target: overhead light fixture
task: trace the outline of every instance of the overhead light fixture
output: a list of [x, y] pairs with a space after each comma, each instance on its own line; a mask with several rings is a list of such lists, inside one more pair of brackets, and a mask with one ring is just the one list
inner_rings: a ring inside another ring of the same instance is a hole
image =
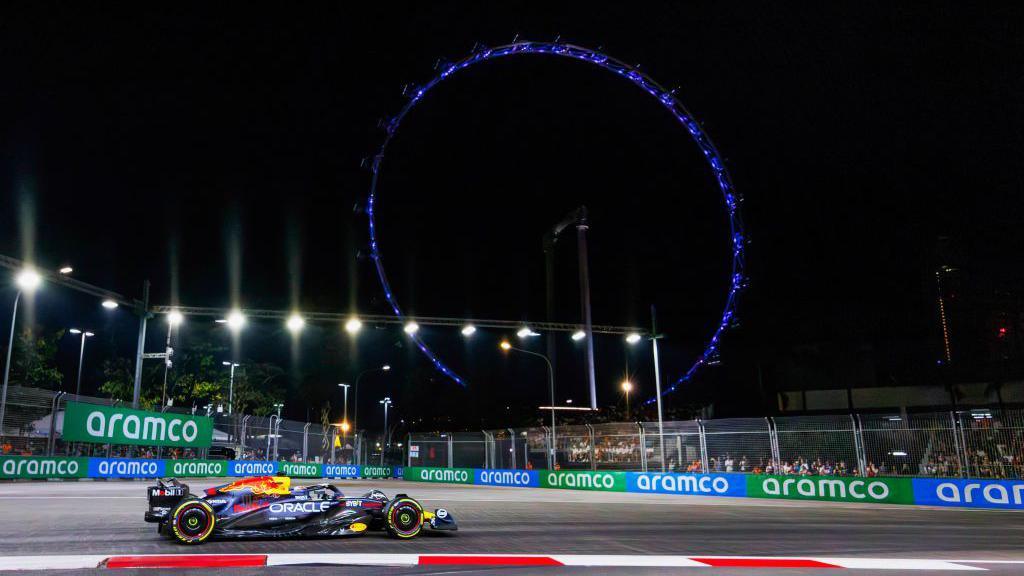
[[72, 328], [68, 331], [72, 334], [76, 334], [76, 335], [81, 333], [81, 330], [80, 330], [76, 328]]
[[42, 280], [41, 276], [35, 271], [31, 269], [24, 269], [16, 276], [16, 283], [22, 290], [31, 292], [39, 286]]
[[117, 302], [111, 299], [106, 299], [100, 304], [105, 308], [109, 310], [115, 309], [119, 306]]
[[473, 335], [477, 331], [476, 327], [471, 324], [468, 324], [462, 328], [461, 333], [464, 336], [468, 337]]
[[229, 328], [233, 331], [239, 331], [246, 323], [246, 318], [242, 312], [237, 310], [232, 310], [226, 318], [226, 322]]
[[70, 266], [64, 266], [59, 269], [60, 274], [65, 275], [69, 274], [73, 272], [73, 268]]
[[85, 331], [85, 336], [87, 337], [91, 337], [95, 336], [95, 334], [87, 331], [86, 333]]
[[419, 325], [414, 321], [410, 321], [403, 326], [403, 331], [407, 334], [412, 335], [419, 331]]
[[641, 335], [635, 332], [627, 335], [626, 338], [626, 342], [630, 344], [634, 344], [638, 343], [641, 339]]
[[621, 388], [624, 392], [628, 393], [632, 391], [633, 389], [633, 384], [628, 380], [624, 380], [621, 384]]
[[528, 326], [524, 326], [516, 333], [519, 338], [534, 337], [541, 335], [534, 331]]
[[305, 324], [305, 320], [301, 316], [296, 313], [291, 315], [288, 319], [286, 323], [288, 330], [295, 334], [301, 331]]
[[384, 371], [389, 371], [391, 370], [391, 366], [387, 364], [384, 364], [381, 369]]
[[586, 337], [586, 333], [582, 330], [577, 330], [571, 335], [571, 339], [574, 341], [579, 341], [585, 338]]
[[500, 344], [501, 349], [506, 351], [511, 349], [511, 345], [507, 340], [503, 340]]
[[353, 335], [359, 332], [362, 327], [362, 323], [357, 317], [351, 317], [345, 324], [344, 328], [346, 332]]
[[184, 318], [182, 314], [178, 311], [174, 310], [167, 314], [167, 319], [168, 323], [172, 326], [177, 326], [182, 323]]

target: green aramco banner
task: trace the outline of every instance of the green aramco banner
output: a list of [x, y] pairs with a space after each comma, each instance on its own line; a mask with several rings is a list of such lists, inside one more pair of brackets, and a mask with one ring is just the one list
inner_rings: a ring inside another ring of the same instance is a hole
[[146, 411], [74, 402], [69, 402], [65, 413], [62, 437], [66, 441], [157, 446], [174, 446], [198, 448], [207, 448], [211, 445], [213, 429], [212, 421], [209, 417]]

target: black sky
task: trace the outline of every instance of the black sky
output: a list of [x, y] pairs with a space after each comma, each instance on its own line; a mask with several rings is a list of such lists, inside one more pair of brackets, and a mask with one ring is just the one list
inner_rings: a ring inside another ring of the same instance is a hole
[[[237, 246], [241, 305], [384, 313], [381, 291], [369, 266], [354, 257], [366, 242], [365, 221], [351, 210], [368, 192], [369, 174], [359, 166], [383, 139], [377, 121], [400, 110], [402, 85], [427, 81], [438, 58], [459, 59], [478, 42], [494, 46], [521, 39], [562, 40], [603, 50], [642, 69], [677, 93], [715, 141], [745, 202], [751, 286], [741, 310], [742, 327], [725, 345], [722, 370], [701, 378], [718, 400], [748, 388], [758, 362], [798, 343], [828, 341], [889, 349], [910, 342], [900, 363], [931, 362], [935, 323], [927, 277], [936, 264], [935, 241], [941, 234], [961, 240], [977, 273], [1019, 277], [1024, 138], [1024, 20], [1020, 8], [941, 5], [917, 8], [852, 4], [799, 9], [776, 5], [702, 6], [673, 3], [478, 4], [352, 5], [219, 11], [181, 7], [128, 11], [64, 5], [0, 8], [0, 103], [0, 253], [53, 265], [70, 260], [84, 280], [137, 296], [142, 278], [153, 280], [153, 301], [205, 305], [232, 304], [232, 246]], [[399, 300], [414, 314], [517, 318], [543, 317], [543, 261], [539, 243], [545, 229], [581, 202], [591, 208], [595, 322], [646, 324], [648, 305], [657, 304], [666, 333], [666, 371], [678, 376], [698, 354], [721, 310], [728, 277], [728, 233], [720, 196], [693, 142], [652, 99], [606, 72], [579, 63], [526, 57], [472, 69], [440, 87], [413, 112], [390, 149], [381, 184], [382, 251]], [[428, 330], [426, 337], [479, 388], [509, 391], [543, 376], [532, 366], [510, 368], [486, 344], [467, 351], [456, 337]], [[559, 246], [559, 320], [578, 319], [571, 241]], [[583, 395], [578, 360], [567, 345], [559, 370], [568, 397]], [[622, 372], [623, 351], [607, 343], [600, 381], [608, 396]], [[363, 350], [341, 362], [343, 373], [396, 353]], [[272, 333], [250, 344], [246, 356], [279, 354]], [[643, 356], [631, 361], [646, 396], [652, 388]], [[125, 324], [123, 347], [131, 348], [131, 324]], [[50, 324], [70, 322], [54, 312]]]

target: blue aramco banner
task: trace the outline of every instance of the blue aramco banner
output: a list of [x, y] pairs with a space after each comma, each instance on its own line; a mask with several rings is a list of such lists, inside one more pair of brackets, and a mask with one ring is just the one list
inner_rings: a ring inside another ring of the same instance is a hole
[[325, 464], [323, 466], [323, 476], [326, 478], [359, 478], [361, 473], [361, 467], [357, 465]]
[[147, 459], [105, 458], [89, 458], [88, 476], [99, 478], [153, 478], [165, 476], [165, 460]]
[[505, 470], [475, 469], [474, 483], [482, 485], [529, 487], [540, 487], [540, 481], [538, 472], [534, 470]]
[[746, 476], [741, 474], [687, 474], [665, 473], [641, 473], [632, 472], [627, 473], [626, 486], [626, 492], [721, 496], [742, 497], [747, 496], [746, 485]]
[[243, 461], [229, 460], [228, 476], [258, 476], [273, 475], [278, 472], [279, 463], [274, 461]]
[[914, 497], [914, 503], [919, 505], [1010, 509], [1024, 509], [1024, 480], [943, 479], [934, 479], [914, 478], [912, 481]]

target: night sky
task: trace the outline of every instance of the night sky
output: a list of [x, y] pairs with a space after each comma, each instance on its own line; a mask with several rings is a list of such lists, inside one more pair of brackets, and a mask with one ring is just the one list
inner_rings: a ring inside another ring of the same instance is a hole
[[[1019, 279], [1024, 145], [1024, 19], [1020, 9], [846, 5], [794, 11], [772, 6], [702, 7], [672, 2], [602, 7], [591, 3], [365, 6], [348, 3], [305, 9], [211, 11], [175, 6], [163, 10], [103, 11], [68, 5], [0, 10], [0, 253], [53, 267], [70, 261], [80, 279], [135, 297], [148, 277], [154, 303], [387, 313], [378, 279], [366, 259], [366, 218], [352, 210], [367, 194], [371, 174], [360, 165], [384, 139], [378, 123], [403, 106], [402, 87], [429, 81], [438, 59], [457, 60], [481, 45], [561, 38], [635, 64], [677, 94], [714, 140], [744, 201], [750, 284], [740, 309], [741, 326], [725, 340], [721, 366], [706, 371], [669, 398], [674, 407], [716, 402], [724, 413], [758, 413], [771, 403], [757, 397], [757, 378], [796, 346], [824, 342], [840, 348], [879, 350], [879, 372], [922, 369], [939, 357], [933, 284], [937, 238], [947, 235], [963, 246], [964, 265], [976, 274]], [[721, 315], [730, 271], [727, 215], [710, 171], [688, 134], [650, 96], [603, 70], [563, 59], [524, 56], [473, 67], [439, 86], [412, 112], [388, 150], [379, 188], [381, 249], [397, 298], [412, 315], [543, 320], [544, 314], [543, 233], [576, 205], [589, 207], [594, 321], [603, 324], [648, 325], [650, 304], [658, 306], [666, 377], [672, 382], [695, 360]], [[328, 387], [384, 360], [405, 375], [379, 385], [402, 401], [428, 402], [407, 392], [417, 385], [462, 399], [455, 383], [440, 384], [396, 330], [370, 330], [350, 347], [337, 326], [322, 325], [304, 335], [301, 356], [293, 359], [282, 327], [266, 324], [248, 329], [235, 357], [295, 364]], [[526, 357], [503, 358], [494, 332], [466, 345], [455, 329], [423, 329], [424, 339], [470, 382], [476, 409], [546, 402], [543, 366]], [[56, 289], [36, 298], [35, 321], [54, 328], [91, 321], [106, 342], [89, 357], [95, 365], [115, 350], [126, 357], [134, 347], [134, 322], [126, 310], [103, 316], [94, 301]], [[647, 344], [629, 353], [617, 338], [597, 342], [600, 404], [613, 404], [627, 364], [644, 398], [654, 393]], [[558, 244], [558, 321], [579, 321], [574, 244], [571, 234]], [[559, 399], [585, 400], [581, 353], [564, 335], [558, 350]], [[151, 332], [150, 348], [158, 348], [162, 324]], [[8, 318], [10, 297], [2, 296], [0, 318]], [[289, 414], [301, 417], [293, 394]]]

